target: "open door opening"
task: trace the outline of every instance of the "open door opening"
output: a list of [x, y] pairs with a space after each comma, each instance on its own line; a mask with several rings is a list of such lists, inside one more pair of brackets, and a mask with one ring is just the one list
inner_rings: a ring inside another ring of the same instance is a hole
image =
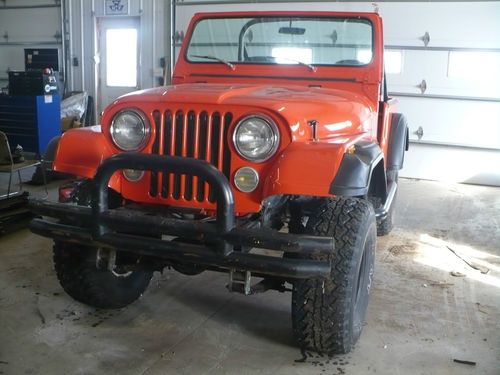
[[127, 93], [140, 89], [140, 76], [139, 72], [140, 64], [140, 21], [138, 17], [102, 18], [98, 21], [98, 48], [100, 60], [97, 72], [98, 91], [97, 105], [99, 114], [116, 98]]

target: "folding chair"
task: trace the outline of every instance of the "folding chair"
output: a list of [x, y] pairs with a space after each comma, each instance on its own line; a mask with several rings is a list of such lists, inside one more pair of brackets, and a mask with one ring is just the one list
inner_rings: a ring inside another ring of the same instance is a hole
[[[48, 194], [45, 172], [42, 161], [40, 160], [28, 160], [18, 163], [14, 163], [14, 162], [9, 144], [8, 139], [6, 134], [0, 131], [0, 173], [9, 173], [9, 180], [6, 198], [7, 198], [12, 194], [16, 194], [22, 191], [22, 185], [21, 170], [32, 167], [40, 165], [41, 167], [43, 180], [46, 194]], [[19, 181], [19, 191], [11, 193], [12, 177], [15, 172], [17, 172]]]

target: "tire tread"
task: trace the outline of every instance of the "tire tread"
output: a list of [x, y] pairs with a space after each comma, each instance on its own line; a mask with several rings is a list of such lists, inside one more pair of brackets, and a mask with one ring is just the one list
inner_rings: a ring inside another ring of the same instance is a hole
[[[323, 354], [333, 354], [349, 352], [357, 339], [350, 328], [349, 312], [353, 288], [349, 280], [351, 270], [356, 259], [354, 256], [359, 230], [366, 220], [374, 220], [374, 212], [371, 204], [365, 200], [353, 198], [342, 198], [324, 200], [306, 226], [306, 233], [318, 236], [334, 236], [336, 249], [331, 257], [332, 273], [330, 279], [324, 281], [315, 279], [304, 280], [295, 283], [292, 298], [292, 317], [294, 336], [302, 349], [312, 349]], [[322, 259], [318, 255], [314, 259]]]
[[[55, 242], [53, 250], [53, 255], [54, 265], [58, 279], [65, 292], [74, 299], [85, 304], [98, 308], [109, 309], [121, 308], [130, 304], [139, 298], [147, 287], [152, 277], [153, 272], [143, 271], [134, 271], [132, 275], [122, 279], [113, 275], [110, 271], [97, 269], [95, 265], [95, 250], [89, 249], [83, 249], [75, 245], [67, 243]], [[72, 246], [72, 249], [67, 249], [66, 246]]]

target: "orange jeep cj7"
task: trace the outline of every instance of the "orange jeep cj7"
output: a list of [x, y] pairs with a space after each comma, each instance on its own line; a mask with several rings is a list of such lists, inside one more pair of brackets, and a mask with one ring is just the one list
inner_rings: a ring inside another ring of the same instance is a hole
[[33, 211], [46, 218], [33, 219], [31, 231], [54, 239], [54, 265], [62, 287], [72, 298], [98, 308], [121, 308], [140, 298], [155, 272], [170, 268], [191, 276], [207, 270], [229, 273], [228, 290], [248, 294], [271, 290], [292, 291], [292, 318], [294, 337], [299, 347], [329, 354], [350, 352], [361, 333], [373, 279], [376, 236], [390, 232], [398, 177], [408, 145], [408, 130], [405, 118], [394, 110], [395, 101], [388, 97], [383, 66], [383, 34], [381, 17], [375, 13], [295, 12], [197, 13], [191, 22], [174, 71], [171, 86], [139, 91], [118, 98], [103, 113], [101, 125], [67, 131], [60, 140], [53, 169], [77, 176], [77, 180], [60, 188], [60, 203], [32, 201]]

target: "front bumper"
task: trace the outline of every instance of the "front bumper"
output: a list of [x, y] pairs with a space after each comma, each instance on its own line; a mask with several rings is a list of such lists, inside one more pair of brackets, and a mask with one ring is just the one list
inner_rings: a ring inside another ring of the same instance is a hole
[[[36, 214], [58, 219], [59, 222], [43, 219], [33, 219], [30, 228], [34, 233], [57, 240], [108, 248], [141, 255], [229, 270], [249, 271], [261, 275], [275, 276], [289, 279], [322, 278], [330, 276], [331, 268], [328, 255], [334, 251], [333, 239], [329, 238], [283, 233], [268, 229], [237, 228], [235, 224], [234, 200], [230, 185], [226, 177], [213, 166], [203, 161], [187, 158], [138, 154], [120, 154], [105, 160], [98, 169], [93, 181], [92, 202], [90, 207], [78, 206], [34, 200], [30, 202], [32, 210]], [[215, 225], [202, 221], [174, 219], [123, 208], [115, 209], [107, 209], [108, 193], [108, 182], [115, 171], [124, 169], [132, 169], [195, 175], [205, 179], [216, 191], [217, 213]], [[176, 236], [206, 243], [205, 245], [175, 241], [160, 240], [162, 235]], [[237, 250], [243, 248], [258, 248], [270, 250], [271, 255], [256, 254]], [[300, 256], [280, 257], [282, 252]], [[63, 223], [79, 223], [70, 225]], [[314, 260], [310, 258], [326, 260]]]

